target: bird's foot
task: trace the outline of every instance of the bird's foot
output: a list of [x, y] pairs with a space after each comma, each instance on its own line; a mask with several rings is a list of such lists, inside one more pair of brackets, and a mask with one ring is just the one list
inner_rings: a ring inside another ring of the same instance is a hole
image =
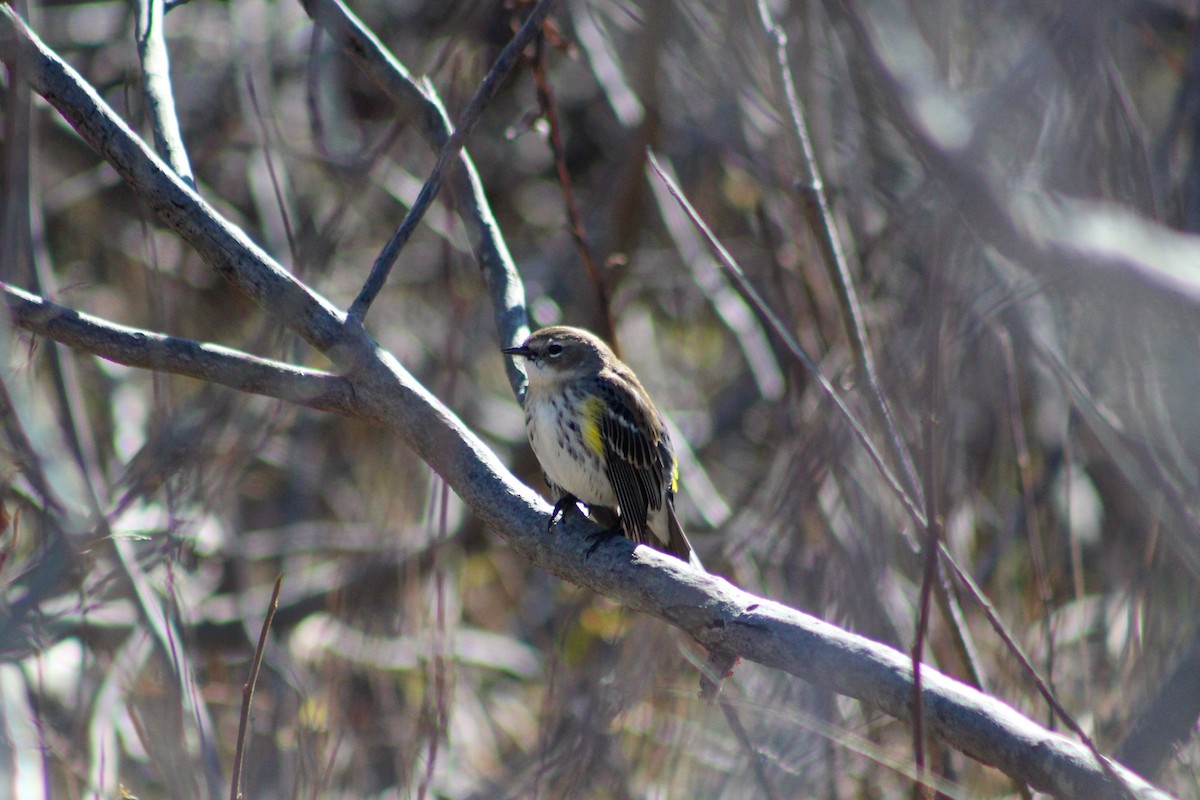
[[586, 537], [590, 544], [585, 553], [585, 559], [590, 557], [603, 542], [616, 536], [623, 536], [623, 532], [619, 524], [618, 525], [600, 530], [589, 534]]
[[550, 533], [557, 522], [561, 519], [565, 519], [567, 513], [571, 511], [579, 512], [577, 506], [578, 500], [575, 496], [569, 494], [565, 494], [555, 503], [547, 528], [547, 532]]

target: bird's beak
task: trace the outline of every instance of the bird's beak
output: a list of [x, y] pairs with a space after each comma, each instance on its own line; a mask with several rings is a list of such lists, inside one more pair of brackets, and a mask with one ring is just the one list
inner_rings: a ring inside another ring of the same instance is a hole
[[531, 352], [528, 347], [523, 345], [521, 346], [502, 349], [502, 353], [509, 355], [516, 356], [527, 357], [531, 356]]

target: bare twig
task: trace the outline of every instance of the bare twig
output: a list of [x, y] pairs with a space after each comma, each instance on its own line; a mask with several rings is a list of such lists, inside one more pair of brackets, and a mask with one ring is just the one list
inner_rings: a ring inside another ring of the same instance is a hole
[[372, 303], [382, 289], [393, 265], [422, 218], [436, 197], [471, 133], [486, 107], [527, 46], [538, 32], [557, 0], [539, 0], [526, 22], [514, 37], [505, 47], [481, 82], [450, 137], [443, 146], [429, 178], [399, 227], [379, 254], [361, 291], [349, 308], [348, 317], [361, 322]]
[[768, 400], [777, 400], [783, 396], [785, 388], [783, 373], [762, 322], [754, 313], [746, 299], [721, 276], [720, 269], [708, 243], [697, 230], [693, 222], [661, 181], [656, 181], [648, 165], [646, 172], [665, 226], [686, 269], [690, 271], [694, 284], [708, 299], [719, 319], [732, 333], [734, 342], [741, 351], [760, 394]]
[[[997, 326], [997, 335], [1005, 367], [1008, 396], [1008, 405], [1021, 492], [1021, 502], [1035, 586], [1042, 606], [1045, 659], [1044, 667], [1047, 685], [1053, 690], [1055, 645], [1052, 621], [1054, 607], [1046, 564], [1046, 553], [1036, 512], [1036, 504], [1030, 452], [1025, 432], [1020, 389], [1018, 383], [1017, 364], [1013, 349], [1012, 338], [1005, 327]], [[1048, 723], [1053, 725], [1053, 712]]]
[[[1036, 669], [1024, 650], [1008, 631], [995, 608], [971, 576], [958, 565], [943, 544], [940, 549], [943, 560], [949, 564], [955, 576], [984, 612], [989, 622], [1008, 650], [1013, 654], [1034, 683], [1038, 691], [1071, 731], [1078, 737], [1099, 765], [1107, 780], [1112, 781], [1112, 797], [1125, 798], [1138, 795], [1141, 791], [1126, 779], [1126, 773], [1114, 762], [1102, 754], [1096, 744], [1061, 704]], [[1011, 777], [1023, 780], [1020, 776], [1009, 773]], [[1040, 788], [1031, 781], [1025, 781], [1035, 788]]]
[[652, 167], [702, 235], [716, 256], [725, 274], [747, 301], [763, 319], [796, 360], [804, 367], [845, 420], [892, 492], [919, 527], [924, 527], [925, 521], [923, 513], [889, 467], [863, 426], [828, 379], [821, 373], [817, 365], [748, 280], [738, 264], [716, 237], [674, 181], [662, 167], [652, 151], [648, 151], [648, 158]]
[[157, 152], [182, 180], [192, 188], [196, 186], [176, 113], [170, 75], [169, 59], [164, 30], [164, 0], [138, 0], [134, 4], [137, 19], [136, 32], [138, 50], [142, 65], [142, 87]]
[[943, 538], [941, 513], [941, 449], [943, 444], [942, 421], [942, 346], [944, 299], [936, 268], [928, 283], [927, 304], [930, 308], [926, 328], [927, 332], [925, 397], [926, 409], [923, 434], [923, 480], [926, 523], [922, 544], [923, 566], [918, 608], [918, 616], [912, 650], [912, 663], [914, 674], [913, 704], [914, 708], [913, 742], [915, 767], [920, 777], [913, 785], [913, 798], [925, 796], [928, 788], [923, 780], [927, 773], [924, 732], [924, 717], [920, 702], [922, 662], [930, 617], [930, 601], [937, 579], [938, 547]]
[[532, 70], [538, 102], [549, 129], [548, 138], [555, 162], [556, 174], [562, 195], [570, 232], [582, 263], [595, 291], [598, 315], [602, 324], [601, 337], [620, 353], [610, 301], [610, 292], [606, 275], [597, 266], [587, 239], [586, 229], [576, 201], [570, 175], [567, 168], [565, 152], [555, 96], [547, 74], [545, 47], [545, 35], [541, 34], [536, 39]]
[[270, 132], [265, 115], [259, 101], [252, 74], [247, 71], [244, 83], [258, 123], [263, 155], [270, 179], [276, 203], [282, 222], [294, 271], [302, 275], [304, 271], [289, 209], [284, 196], [283, 186], [277, 172], [274, 162]]
[[908, 492], [919, 497], [921, 491], [912, 458], [899, 431], [886, 396], [879, 381], [850, 265], [843, 246], [839, 229], [825, 190], [799, 97], [793, 79], [787, 49], [787, 35], [775, 22], [766, 0], [757, 0], [758, 17], [766, 35], [774, 43], [775, 67], [791, 119], [800, 174], [797, 186], [805, 219], [817, 244], [831, 282], [835, 289], [849, 341], [859, 371], [865, 379], [873, 405], [883, 423], [891, 453], [907, 482]]
[[749, 763], [762, 797], [773, 800], [777, 797], [764, 766], [767, 756], [756, 748], [750, 738], [733, 703], [726, 695], [719, 699], [719, 704], [727, 723], [743, 751]]
[[[915, 506], [872, 444], [868, 435], [832, 386], [819, 371], [811, 358], [807, 355], [745, 278], [739, 267], [687, 201], [678, 188], [658, 164], [656, 157], [651, 152], [649, 156], [652, 165], [693, 219], [717, 254], [724, 268], [758, 312], [764, 316], [789, 350], [819, 383], [846, 420], [892, 491], [918, 525], [924, 528], [927, 523], [923, 512]], [[1103, 756], [1083, 731], [1052, 694], [1044, 681], [1004, 626], [995, 610], [979, 588], [961, 568], [943, 544], [938, 547], [942, 558], [950, 564], [958, 578], [985, 610], [988, 619], [1031, 677], [1039, 691], [1057, 712], [1064, 717], [1072, 731], [1089, 747], [1103, 772], [1107, 774], [1113, 767], [1112, 762]], [[1116, 796], [1125, 797], [1123, 791]]]
[[249, 717], [254, 691], [264, 655], [267, 637], [277, 608], [283, 578], [281, 574], [275, 582], [273, 591], [261, 629], [248, 678], [242, 689], [242, 701], [235, 755], [232, 770], [230, 796], [232, 800], [242, 799], [241, 786], [241, 777], [245, 753], [245, 741], [249, 726]]
[[[416, 120], [419, 131], [433, 149], [442, 149], [452, 136], [450, 120], [435, 91], [429, 84], [416, 81], [405, 68], [340, 0], [303, 0], [304, 8], [316, 25], [329, 35], [337, 47], [367, 75], [407, 116]], [[501, 346], [518, 345], [529, 333], [523, 284], [491, 211], [479, 174], [464, 149], [457, 157], [458, 165], [447, 177], [455, 208], [463, 223], [491, 297]], [[510, 358], [505, 360], [506, 375], [515, 392], [519, 395], [524, 391], [525, 377]]]

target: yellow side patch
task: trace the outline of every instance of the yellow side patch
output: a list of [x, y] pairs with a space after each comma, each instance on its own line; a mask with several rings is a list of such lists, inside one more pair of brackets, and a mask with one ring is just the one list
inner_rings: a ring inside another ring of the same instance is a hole
[[600, 430], [600, 420], [604, 412], [604, 402], [598, 397], [592, 396], [583, 401], [582, 409], [581, 431], [585, 445], [595, 454], [600, 457], [604, 457], [604, 448]]
[[675, 461], [672, 465], [672, 469], [671, 492], [678, 492], [679, 476], [679, 472], [678, 461]]

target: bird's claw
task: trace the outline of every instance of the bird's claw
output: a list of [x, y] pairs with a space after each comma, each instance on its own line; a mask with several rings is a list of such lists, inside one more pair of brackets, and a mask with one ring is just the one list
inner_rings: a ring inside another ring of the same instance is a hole
[[620, 526], [617, 526], [600, 530], [586, 535], [586, 539], [591, 543], [585, 553], [585, 559], [590, 558], [591, 556], [603, 542], [615, 536], [623, 535]]
[[547, 532], [550, 533], [557, 522], [561, 519], [565, 519], [567, 512], [573, 509], [577, 509], [577, 498], [572, 495], [565, 494], [554, 505], [547, 527]]

